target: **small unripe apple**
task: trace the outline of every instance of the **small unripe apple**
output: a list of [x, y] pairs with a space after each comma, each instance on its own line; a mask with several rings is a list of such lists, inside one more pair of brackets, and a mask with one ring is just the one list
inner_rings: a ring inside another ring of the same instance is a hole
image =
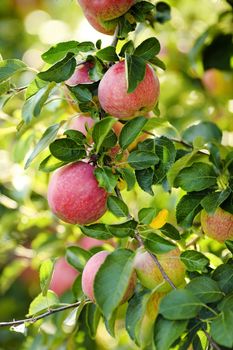
[[100, 104], [104, 111], [115, 117], [122, 119], [127, 119], [132, 118], [140, 114], [141, 115], [153, 109], [158, 100], [160, 88], [158, 79], [150, 65], [147, 64], [144, 78], [132, 93], [127, 93], [127, 85], [125, 73], [125, 61], [121, 61], [113, 65], [104, 75], [99, 85], [98, 92], [98, 96]]
[[[106, 258], [110, 253], [106, 251], [100, 251], [91, 257], [86, 264], [82, 275], [82, 288], [84, 293], [88, 298], [94, 302], [95, 301], [94, 292], [94, 283], [95, 277], [100, 267], [104, 262]], [[134, 291], [136, 283], [136, 276], [134, 272], [131, 278], [126, 292], [122, 300], [121, 304], [125, 303], [132, 295]]]
[[93, 66], [94, 65], [90, 62], [85, 62], [85, 63], [81, 65], [76, 68], [74, 73], [73, 74], [66, 82], [67, 85], [70, 86], [75, 86], [79, 84], [93, 83], [89, 76], [89, 71]]
[[87, 135], [87, 131], [86, 126], [89, 130], [90, 129], [94, 126], [95, 122], [90, 116], [82, 115], [76, 116], [78, 117], [73, 118], [69, 124], [69, 129], [71, 129], [79, 131], [85, 135], [85, 136]]
[[[143, 286], [149, 289], [153, 289], [158, 287], [157, 292], [168, 292], [171, 288], [167, 281], [165, 281], [158, 267], [155, 262], [147, 251], [143, 248], [139, 248], [136, 255], [134, 265], [138, 278]], [[177, 288], [184, 282], [185, 272], [185, 268], [184, 264], [180, 261], [180, 252], [178, 248], [176, 248], [167, 253], [161, 254], [156, 254], [158, 260], [165, 272]]]
[[65, 258], [61, 258], [56, 261], [52, 277], [50, 284], [50, 289], [52, 290], [59, 296], [61, 295], [68, 290], [71, 289], [72, 285], [76, 278], [79, 274], [80, 273], [76, 270], [66, 262]]
[[98, 183], [94, 175], [94, 167], [90, 164], [80, 161], [75, 163], [69, 164], [55, 171], [49, 183], [48, 192], [48, 203], [53, 213], [64, 221], [68, 223], [84, 225], [85, 224], [91, 223], [99, 219], [106, 211], [107, 193], [104, 189], [99, 187]]
[[233, 214], [230, 213], [226, 211], [219, 207], [219, 209], [218, 207], [214, 213], [215, 214], [209, 214], [204, 210], [202, 210], [201, 215], [201, 225], [203, 230], [205, 234], [211, 238], [212, 238], [221, 243], [229, 239], [233, 239]]

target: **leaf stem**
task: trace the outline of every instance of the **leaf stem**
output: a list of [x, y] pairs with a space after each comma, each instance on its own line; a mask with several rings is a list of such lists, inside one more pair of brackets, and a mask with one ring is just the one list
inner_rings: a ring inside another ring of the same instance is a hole
[[[7, 322], [0, 322], [0, 327], [15, 326], [27, 323], [33, 324], [39, 320], [56, 313], [73, 308], [78, 307], [82, 302], [83, 301], [80, 301], [70, 304], [57, 308], [53, 309], [51, 308], [47, 311], [40, 315], [36, 316], [29, 317], [25, 319], [20, 320], [16, 320]], [[90, 301], [89, 300], [85, 300], [85, 304], [90, 303]]]
[[202, 329], [202, 330], [206, 336], [209, 342], [213, 348], [213, 349], [217, 350], [221, 350], [221, 349], [214, 341], [208, 332], [203, 328]]

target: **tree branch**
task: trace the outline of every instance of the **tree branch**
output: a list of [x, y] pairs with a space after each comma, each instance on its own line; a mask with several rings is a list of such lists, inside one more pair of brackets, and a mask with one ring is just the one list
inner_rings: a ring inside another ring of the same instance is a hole
[[208, 332], [203, 328], [202, 329], [202, 330], [205, 334], [209, 342], [213, 348], [213, 349], [217, 350], [221, 350], [221, 349], [214, 341]]
[[[169, 284], [173, 289], [176, 289], [176, 287], [164, 270], [162, 266], [158, 260], [156, 256], [147, 250], [146, 250], [153, 260], [159, 269], [163, 277]], [[139, 245], [145, 248], [143, 241], [141, 237], [137, 231], [135, 234], [136, 241], [137, 240], [139, 244]]]
[[[50, 309], [42, 314], [35, 317], [32, 317], [34, 316], [25, 319], [12, 321], [6, 322], [0, 322], [0, 327], [16, 326], [19, 325], [26, 323], [30, 323], [32, 324], [38, 321], [39, 320], [56, 313], [73, 308], [77, 307], [83, 302], [79, 301], [72, 304], [67, 305], [54, 309]], [[91, 301], [87, 300], [86, 299], [85, 304], [90, 302]]]

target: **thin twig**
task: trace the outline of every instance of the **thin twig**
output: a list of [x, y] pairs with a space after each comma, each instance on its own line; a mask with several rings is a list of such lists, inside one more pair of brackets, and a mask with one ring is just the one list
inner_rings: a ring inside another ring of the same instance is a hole
[[113, 38], [111, 45], [111, 46], [116, 47], [118, 42], [118, 36], [119, 30], [119, 26], [117, 25], [114, 33]]
[[[148, 251], [147, 251], [151, 257], [158, 267], [163, 277], [170, 285], [173, 289], [176, 289], [176, 287], [164, 270], [162, 266], [155, 255]], [[136, 232], [135, 235], [135, 237], [138, 242], [140, 246], [144, 247], [144, 245], [143, 241], [138, 232]]]
[[202, 330], [205, 334], [208, 340], [212, 347], [216, 350], [221, 350], [221, 349], [214, 341], [208, 332], [203, 328], [202, 329]]
[[[44, 313], [40, 315], [33, 317], [34, 316], [25, 319], [12, 321], [6, 322], [0, 322], [0, 327], [15, 326], [20, 325], [26, 323], [30, 323], [32, 324], [38, 321], [39, 320], [56, 313], [73, 308], [77, 307], [83, 302], [79, 301], [72, 304], [67, 305], [54, 309], [50, 309]], [[89, 301], [90, 300], [86, 300], [85, 303], [88, 303]]]

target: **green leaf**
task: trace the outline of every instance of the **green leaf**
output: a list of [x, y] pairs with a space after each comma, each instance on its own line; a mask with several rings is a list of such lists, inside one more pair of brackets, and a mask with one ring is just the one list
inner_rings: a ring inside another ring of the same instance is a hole
[[94, 293], [97, 304], [99, 306], [107, 320], [109, 320], [116, 309], [121, 303], [126, 292], [130, 281], [134, 272], [133, 271], [134, 254], [132, 251], [125, 249], [118, 249], [106, 257], [105, 261], [101, 266], [96, 275], [94, 282]]
[[26, 69], [27, 68], [26, 64], [18, 59], [8, 59], [6, 60], [0, 60], [0, 82], [6, 81], [7, 80], [13, 76], [13, 75]]
[[82, 290], [82, 275], [80, 274], [78, 274], [75, 280], [72, 285], [72, 292], [76, 300], [83, 300], [85, 298], [84, 294]]
[[112, 236], [112, 235], [108, 230], [106, 226], [106, 225], [99, 223], [101, 224], [95, 224], [87, 226], [79, 226], [81, 230], [85, 235], [90, 237], [93, 238], [101, 240], [106, 240], [113, 237]]
[[155, 153], [148, 151], [140, 151], [136, 150], [136, 151], [131, 152], [128, 158], [128, 162], [130, 165], [132, 167], [137, 170], [141, 170], [149, 168], [159, 162], [159, 158], [158, 157]]
[[233, 334], [232, 330], [233, 318], [233, 311], [231, 310], [225, 310], [227, 311], [223, 312], [216, 318], [212, 321], [210, 330], [210, 334], [212, 337], [218, 344], [226, 347], [232, 349], [233, 345]]
[[116, 145], [117, 141], [117, 137], [115, 133], [114, 134], [113, 130], [110, 130], [110, 131], [107, 135], [102, 144], [101, 148], [104, 148], [104, 150], [110, 149]]
[[201, 203], [202, 199], [204, 198], [205, 194], [201, 193], [197, 193], [193, 192], [195, 193], [190, 193], [182, 197], [178, 203], [176, 209], [176, 215], [177, 223], [183, 227], [186, 228], [191, 227], [192, 225], [193, 220], [198, 213], [202, 210]]
[[86, 42], [82, 42], [78, 44], [78, 50], [81, 52], [87, 52], [95, 50], [95, 46], [92, 42], [88, 41], [84, 41]]
[[120, 168], [122, 169], [118, 169], [118, 170], [121, 174], [123, 178], [124, 182], [125, 180], [127, 184], [127, 191], [128, 191], [132, 190], [136, 182], [136, 179], [134, 173], [131, 169], [127, 168]]
[[86, 308], [85, 317], [85, 321], [88, 331], [88, 333], [91, 339], [94, 339], [96, 335], [98, 325], [100, 320], [101, 314], [99, 309], [95, 304], [91, 303], [92, 304], [87, 304]]
[[198, 163], [194, 163], [194, 164], [187, 168], [182, 169], [177, 176], [174, 181], [174, 186], [176, 187], [180, 187], [184, 190], [188, 192], [199, 191], [206, 189], [215, 185], [217, 181], [217, 177], [212, 166], [208, 164], [199, 162]]
[[119, 143], [122, 149], [126, 149], [135, 139], [140, 133], [147, 122], [147, 118], [143, 117], [137, 117], [127, 122], [122, 129], [119, 138]]
[[52, 276], [52, 275], [54, 268], [54, 261], [50, 259], [47, 259], [41, 264], [39, 273], [40, 279], [40, 284], [43, 296], [46, 296], [50, 283]]
[[31, 96], [35, 95], [38, 91], [47, 86], [48, 86], [48, 82], [44, 81], [40, 79], [36, 76], [36, 78], [31, 81], [26, 90], [25, 95], [27, 101]]
[[51, 126], [46, 129], [41, 138], [28, 158], [25, 165], [25, 169], [27, 169], [31, 163], [37, 156], [37, 155], [45, 149], [55, 138], [57, 134], [60, 127], [61, 127], [61, 123], [59, 123]]
[[227, 264], [223, 264], [219, 266], [216, 269], [213, 273], [212, 277], [218, 284], [221, 290], [226, 294], [233, 292], [233, 265]]
[[148, 300], [151, 294], [144, 290], [140, 292], [135, 294], [130, 300], [127, 309], [125, 323], [126, 321], [126, 329], [131, 339], [139, 346], [140, 344], [140, 329], [141, 323], [145, 313]]
[[233, 313], [233, 293], [226, 295], [223, 299], [218, 305], [218, 310], [223, 311], [231, 310]]
[[159, 164], [156, 167], [154, 174], [154, 183], [161, 183], [164, 179], [166, 176], [168, 171], [171, 167], [175, 161], [176, 154], [176, 150], [174, 144], [167, 138], [163, 136], [154, 140], [155, 144], [155, 149], [156, 153], [160, 160]]
[[74, 72], [76, 67], [76, 61], [73, 53], [68, 53], [65, 58], [55, 64], [46, 71], [45, 71], [38, 73], [38, 77], [43, 80], [53, 82], [59, 83], [64, 81], [68, 79]]
[[107, 202], [108, 211], [109, 209], [115, 216], [120, 217], [126, 217], [129, 215], [129, 211], [127, 205], [119, 198], [115, 196], [109, 196]]
[[85, 135], [81, 132], [77, 130], [75, 130], [69, 129], [64, 132], [64, 135], [76, 142], [78, 144], [83, 145], [85, 143], [86, 139]]
[[[213, 303], [218, 301], [222, 299], [224, 294], [221, 291], [216, 281], [208, 277], [202, 276], [199, 277], [193, 278], [185, 288], [189, 290], [193, 293], [192, 294], [199, 298], [203, 303]], [[182, 258], [181, 259], [183, 262]]]
[[135, 173], [138, 184], [142, 190], [148, 193], [153, 196], [154, 194], [152, 188], [153, 182], [154, 172], [152, 168], [147, 168], [149, 169], [137, 170], [136, 169]]
[[58, 139], [51, 143], [49, 147], [51, 154], [56, 158], [60, 160], [65, 162], [69, 162], [76, 161], [82, 159], [86, 156], [86, 152], [84, 148], [71, 139], [67, 138], [68, 139]]
[[156, 209], [154, 208], [142, 208], [138, 213], [138, 218], [140, 223], [145, 224], [150, 224], [156, 215]]
[[161, 314], [166, 318], [170, 320], [181, 320], [190, 319], [197, 316], [198, 313], [201, 309], [203, 305], [197, 297], [187, 290], [181, 289], [172, 291], [162, 299], [159, 308]]
[[154, 345], [156, 346], [156, 350], [168, 350], [170, 349], [172, 344], [185, 332], [187, 325], [188, 321], [186, 320], [169, 320], [165, 319], [161, 316], [159, 316], [156, 321], [154, 327]]
[[206, 266], [209, 264], [209, 260], [205, 255], [200, 252], [193, 250], [187, 250], [183, 252], [182, 252], [180, 256], [181, 261], [185, 264], [188, 271], [200, 271], [202, 272], [206, 270]]
[[114, 62], [119, 60], [119, 59], [116, 53], [116, 48], [112, 46], [109, 46], [97, 51], [96, 56], [101, 60], [110, 62]]
[[64, 162], [60, 161], [51, 155], [50, 155], [44, 159], [40, 164], [39, 166], [39, 170], [45, 172], [45, 173], [49, 173], [54, 171], [59, 168], [67, 164], [67, 162]]
[[112, 173], [112, 169], [109, 167], [105, 166], [102, 168], [96, 168], [94, 171], [95, 177], [96, 177], [100, 187], [104, 188], [108, 192], [110, 193], [113, 192], [115, 187], [116, 187], [118, 179], [118, 176]]
[[53, 64], [61, 60], [62, 59], [70, 52], [74, 54], [78, 54], [79, 50], [78, 49], [78, 44], [80, 44], [76, 41], [68, 41], [66, 42], [62, 42], [57, 44], [53, 46], [41, 56], [44, 61], [50, 64]]
[[86, 103], [92, 101], [92, 94], [89, 89], [83, 86], [82, 86], [76, 85], [78, 86], [68, 86], [68, 88], [71, 92], [72, 94], [79, 103]]
[[169, 241], [161, 237], [153, 232], [150, 232], [144, 242], [145, 247], [150, 251], [155, 254], [160, 254], [167, 253], [172, 250], [176, 248], [176, 245]]
[[218, 128], [216, 124], [215, 124], [211, 122], [205, 121], [199, 123], [195, 125], [190, 126], [188, 129], [186, 129], [182, 135], [182, 139], [191, 144], [198, 137], [202, 137], [205, 143], [216, 141], [221, 144], [222, 136], [222, 131]]
[[179, 240], [181, 239], [179, 231], [172, 225], [168, 223], [166, 223], [161, 229], [160, 227], [160, 231], [163, 232], [161, 233], [168, 237], [175, 240]]
[[9, 89], [10, 91], [10, 82], [8, 81], [2, 81], [4, 82], [0, 83], [0, 96], [5, 94]]
[[81, 313], [85, 305], [85, 303], [83, 302], [81, 302], [80, 305], [72, 310], [65, 319], [62, 324], [62, 330], [66, 333], [68, 334], [73, 332], [76, 326]]
[[190, 162], [192, 162], [197, 152], [198, 151], [193, 151], [190, 153], [186, 154], [182, 157], [177, 160], [171, 167], [168, 172], [167, 177], [169, 183], [172, 188], [173, 184], [173, 183], [179, 172], [184, 168], [190, 164]]
[[137, 226], [137, 222], [133, 220], [131, 220], [124, 223], [112, 225], [108, 225], [108, 229], [111, 233], [113, 236], [117, 237], [122, 238], [130, 236], [134, 236], [135, 230]]
[[155, 18], [157, 21], [158, 22], [162, 24], [171, 19], [171, 10], [170, 6], [166, 3], [162, 1], [161, 1], [156, 4], [156, 11]]
[[79, 271], [82, 272], [88, 260], [91, 258], [92, 254], [88, 251], [85, 250], [80, 247], [76, 246], [69, 246], [66, 250], [66, 259], [69, 264]]
[[125, 57], [125, 55], [126, 53], [131, 54], [133, 54], [134, 50], [134, 44], [132, 40], [130, 40], [123, 45], [119, 54], [120, 57]]
[[109, 132], [116, 121], [116, 119], [111, 117], [106, 117], [95, 124], [93, 129], [92, 136], [95, 143], [97, 152], [99, 152], [100, 148]]
[[156, 57], [153, 58], [148, 61], [154, 66], [161, 68], [162, 70], [166, 70], [166, 66], [165, 63], [156, 56]]
[[158, 54], [160, 50], [160, 45], [159, 40], [154, 37], [152, 37], [145, 40], [138, 46], [136, 48], [134, 52], [134, 55], [144, 59], [148, 61]]
[[48, 291], [45, 297], [44, 295], [43, 297], [42, 293], [37, 296], [31, 303], [29, 307], [29, 315], [31, 316], [33, 315], [34, 316], [39, 314], [52, 307], [59, 305], [59, 300], [57, 296], [53, 291], [49, 290]]
[[146, 68], [146, 62], [141, 58], [136, 56], [130, 55], [126, 53], [125, 58], [126, 64], [125, 68], [126, 68], [127, 93], [132, 93], [137, 87], [140, 82], [144, 79]]
[[218, 207], [228, 198], [231, 193], [231, 189], [230, 188], [224, 189], [226, 190], [211, 193], [204, 197], [202, 201], [201, 202], [202, 207], [205, 209], [208, 214], [213, 214]]
[[22, 111], [22, 118], [26, 123], [26, 124], [30, 123], [33, 117], [37, 117], [40, 113], [45, 102], [46, 102], [51, 91], [54, 87], [54, 83], [50, 83], [48, 84], [42, 88], [36, 93], [26, 100], [23, 106]]
[[229, 249], [232, 254], [233, 252], [233, 241], [231, 240], [227, 240], [224, 242], [227, 248]]
[[144, 22], [148, 13], [155, 8], [155, 6], [147, 1], [142, 1], [138, 2], [133, 6], [130, 8], [130, 12], [136, 20], [138, 22]]
[[105, 316], [104, 318], [103, 316], [104, 320], [105, 327], [108, 333], [113, 337], [115, 337], [115, 326], [117, 314], [117, 311], [119, 310], [115, 309], [110, 318], [108, 320]]

